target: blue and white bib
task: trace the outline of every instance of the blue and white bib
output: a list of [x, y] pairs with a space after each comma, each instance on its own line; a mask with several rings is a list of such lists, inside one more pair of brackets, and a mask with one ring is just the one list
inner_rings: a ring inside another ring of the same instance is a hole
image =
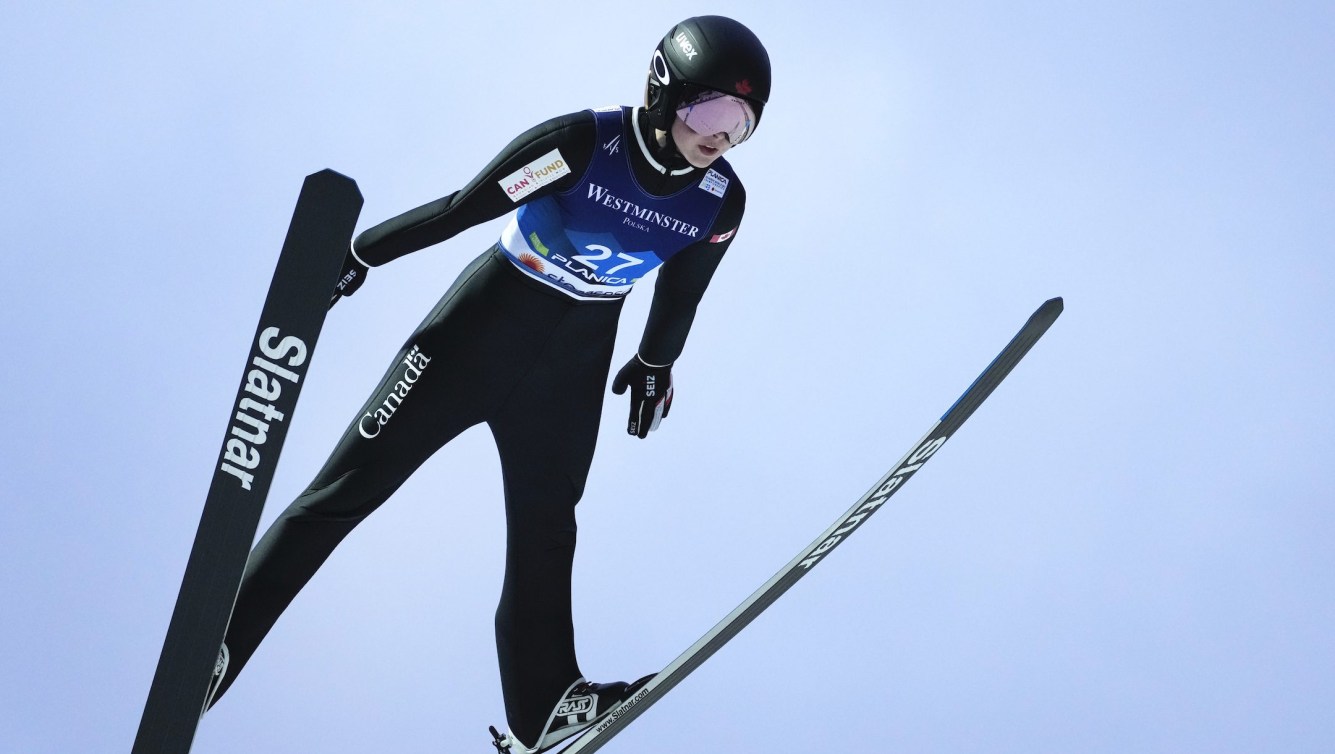
[[[579, 183], [571, 190], [535, 200], [521, 206], [501, 234], [500, 247], [513, 263], [535, 278], [581, 300], [616, 299], [627, 295], [636, 281], [686, 247], [703, 239], [713, 224], [735, 175], [722, 157], [706, 170], [701, 181], [667, 197], [656, 197], [645, 192], [635, 180], [627, 149], [638, 148], [625, 108], [594, 110], [598, 141], [590, 164]], [[505, 189], [516, 199], [570, 172], [556, 149], [507, 179]]]

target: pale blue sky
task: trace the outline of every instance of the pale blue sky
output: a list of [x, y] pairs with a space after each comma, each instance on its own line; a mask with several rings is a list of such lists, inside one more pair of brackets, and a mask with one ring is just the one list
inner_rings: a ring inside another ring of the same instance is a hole
[[[593, 679], [634, 678], [665, 665], [834, 520], [921, 435], [1045, 298], [1065, 296], [1067, 313], [986, 405], [876, 519], [605, 751], [1318, 752], [1335, 749], [1335, 514], [1332, 510], [1335, 326], [1335, 11], [1329, 3], [775, 2], [553, 4], [519, 3], [233, 3], [204, 10], [164, 2], [15, 4], [0, 25], [0, 221], [8, 234], [0, 388], [11, 398], [0, 443], [0, 710], [0, 750], [29, 753], [127, 751], [133, 738], [261, 303], [302, 176], [328, 166], [357, 179], [366, 198], [359, 229], [458, 188], [515, 134], [556, 113], [639, 100], [650, 51], [672, 23], [699, 12], [731, 14], [757, 31], [774, 59], [774, 95], [757, 136], [731, 155], [750, 197], [746, 221], [712, 287], [677, 371], [677, 402], [662, 431], [643, 443], [623, 435], [624, 402], [607, 401], [599, 450], [581, 511], [575, 601], [581, 664]], [[194, 751], [489, 752], [486, 725], [503, 723], [491, 628], [504, 554], [499, 468], [489, 434], [479, 428], [447, 447], [347, 541], [289, 610], [223, 703], [203, 723]], [[306, 484], [407, 333], [501, 226], [495, 222], [381, 269], [328, 319], [265, 515], [266, 523]], [[628, 301], [616, 359], [633, 352], [649, 299], [646, 289]]]

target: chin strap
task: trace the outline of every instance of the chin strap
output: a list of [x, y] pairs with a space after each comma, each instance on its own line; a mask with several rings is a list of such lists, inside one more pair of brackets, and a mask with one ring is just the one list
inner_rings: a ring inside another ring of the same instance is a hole
[[[634, 107], [632, 114], [632, 120], [637, 141], [642, 153], [651, 166], [660, 173], [668, 174], [674, 176], [683, 175], [691, 172], [696, 169], [685, 161], [685, 157], [677, 149], [669, 134], [667, 142], [663, 147], [659, 148], [660, 154], [656, 156], [646, 140], [646, 131], [652, 133], [655, 129], [646, 120], [641, 118], [643, 107]], [[658, 157], [662, 157], [664, 162], [680, 164], [687, 164], [684, 168], [671, 169], [659, 162]]]

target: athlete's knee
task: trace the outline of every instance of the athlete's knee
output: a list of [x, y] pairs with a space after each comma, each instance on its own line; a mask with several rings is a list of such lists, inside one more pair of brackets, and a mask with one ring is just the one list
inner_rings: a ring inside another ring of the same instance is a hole
[[397, 476], [388, 477], [382, 473], [374, 473], [365, 468], [354, 468], [326, 482], [318, 479], [299, 496], [285, 514], [288, 518], [317, 519], [336, 521], [360, 521], [380, 506], [401, 484], [403, 479]]

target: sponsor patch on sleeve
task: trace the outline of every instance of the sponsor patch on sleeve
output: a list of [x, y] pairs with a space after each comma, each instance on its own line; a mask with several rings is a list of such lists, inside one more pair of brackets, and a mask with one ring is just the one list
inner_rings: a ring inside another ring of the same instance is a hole
[[724, 196], [729, 183], [729, 179], [713, 169], [709, 169], [698, 187], [720, 198]]
[[724, 233], [713, 235], [709, 240], [710, 243], [721, 243], [727, 241], [733, 237], [737, 229], [738, 228], [734, 228]]
[[540, 188], [572, 172], [557, 148], [549, 152], [497, 182], [513, 202], [517, 203]]

